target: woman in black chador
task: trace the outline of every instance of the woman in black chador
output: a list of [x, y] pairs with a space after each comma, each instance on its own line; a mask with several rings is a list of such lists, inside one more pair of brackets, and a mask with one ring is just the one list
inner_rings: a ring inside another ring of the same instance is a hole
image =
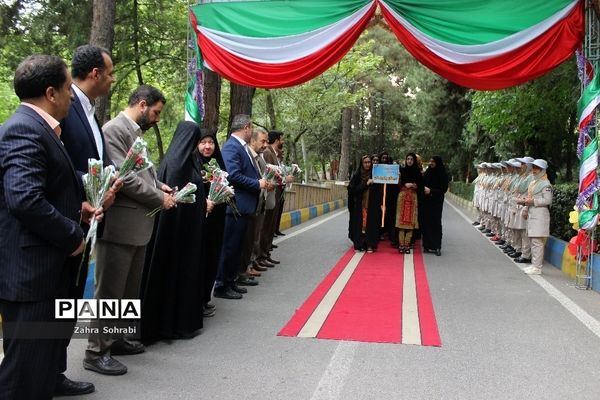
[[438, 156], [434, 156], [429, 162], [429, 166], [423, 177], [423, 187], [424, 195], [420, 213], [423, 218], [422, 234], [423, 236], [423, 247], [426, 252], [433, 252], [440, 257], [441, 253], [442, 227], [442, 215], [445, 193], [448, 188], [448, 177], [442, 159]]
[[381, 223], [381, 184], [373, 184], [371, 158], [368, 156], [363, 156], [358, 169], [353, 175], [348, 187], [349, 197], [351, 198], [352, 208], [350, 211], [350, 238], [353, 242], [356, 251], [363, 251], [372, 252], [377, 248]]
[[202, 288], [204, 284], [201, 243], [203, 236], [203, 228], [207, 207], [207, 203], [201, 173], [200, 155], [197, 148], [200, 138], [200, 128], [193, 122], [183, 121], [178, 125], [168, 150], [158, 172], [158, 179], [172, 187], [182, 188], [189, 182], [197, 184], [196, 202], [191, 204], [180, 203], [176, 208], [161, 211], [156, 219], [153, 235], [147, 249], [141, 292], [142, 307], [141, 330], [142, 340], [147, 343], [162, 339], [173, 339], [194, 337], [203, 326], [203, 307]]
[[[202, 257], [202, 263], [205, 273], [202, 291], [203, 298], [204, 316], [207, 317], [213, 316], [215, 312], [214, 306], [210, 302], [215, 281], [222, 247], [225, 219], [226, 203], [222, 203], [214, 206], [213, 210], [209, 213], [205, 221], [204, 232], [202, 243], [203, 256]], [[221, 170], [226, 171], [225, 165], [221, 153], [216, 136], [214, 131], [202, 128], [198, 146], [199, 154], [202, 165], [209, 163], [211, 159], [215, 159]], [[206, 182], [204, 185], [205, 192], [208, 193], [210, 188], [210, 183]]]

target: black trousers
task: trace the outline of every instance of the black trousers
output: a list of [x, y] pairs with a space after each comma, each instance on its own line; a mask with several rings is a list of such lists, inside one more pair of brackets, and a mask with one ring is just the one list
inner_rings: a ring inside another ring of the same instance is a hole
[[215, 290], [224, 290], [231, 287], [237, 277], [241, 260], [241, 255], [243, 240], [245, 236], [248, 223], [248, 215], [240, 215], [236, 217], [232, 214], [226, 214], [225, 223], [224, 238], [220, 261], [215, 284]]
[[[70, 299], [82, 299], [84, 293], [88, 272], [88, 268], [89, 258], [91, 250], [88, 245], [84, 256], [73, 257], [69, 257], [66, 262], [68, 276], [66, 284], [67, 288], [67, 292], [65, 298]], [[70, 343], [71, 338], [70, 336], [63, 341], [63, 350], [60, 355], [57, 373], [61, 375], [67, 370], [67, 349]], [[82, 257], [85, 257], [83, 261], [82, 263]], [[81, 265], [81, 269], [80, 274], [79, 269]], [[73, 321], [73, 327], [76, 321]], [[61, 376], [57, 379], [63, 379]], [[79, 280], [77, 276], [79, 273]]]
[[[59, 330], [65, 335], [64, 326], [56, 329], [45, 329], [55, 322], [54, 316], [55, 306], [54, 299], [36, 302], [12, 302], [0, 300], [0, 311], [3, 321], [3, 342], [4, 358], [0, 366], [0, 399], [7, 400], [38, 400], [51, 399], [56, 385], [57, 374], [48, 372], [59, 370], [61, 356], [65, 349], [65, 337], [57, 337]], [[45, 336], [51, 338], [39, 338]]]

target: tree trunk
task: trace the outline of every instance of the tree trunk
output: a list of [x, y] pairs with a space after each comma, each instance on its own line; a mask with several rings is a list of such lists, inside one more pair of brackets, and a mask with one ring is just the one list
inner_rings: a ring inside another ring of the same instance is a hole
[[276, 117], [273, 98], [272, 93], [268, 88], [266, 91], [267, 92], [266, 99], [266, 107], [270, 122], [270, 129], [272, 130], [276, 130], [277, 128]]
[[[292, 156], [293, 163], [300, 164], [298, 161], [297, 148], [297, 144], [300, 139], [301, 139], [303, 134], [307, 132], [308, 128], [305, 128], [295, 136], [291, 142]], [[289, 141], [288, 143], [288, 147], [290, 147]], [[305, 169], [306, 171], [306, 167], [305, 165]]]
[[378, 126], [378, 135], [379, 139], [378, 148], [378, 153], [380, 153], [384, 151], [385, 145], [385, 108], [382, 103], [380, 106], [380, 110], [379, 116], [380, 120]]
[[340, 164], [338, 176], [340, 180], [349, 180], [349, 175], [351, 140], [351, 131], [352, 107], [344, 107], [342, 110], [342, 117], [341, 115], [342, 123], [342, 134], [341, 149]]
[[[138, 16], [139, 6], [138, 0], [133, 0], [133, 36], [134, 58], [135, 67], [136, 75], [138, 81], [138, 85], [143, 85], [144, 83], [143, 75], [141, 65], [141, 57], [139, 49], [139, 33], [140, 29]], [[157, 148], [159, 157], [159, 163], [163, 161], [164, 155], [164, 147], [161, 136], [159, 128], [157, 124], [153, 125], [153, 129], [156, 139]]]
[[[116, 1], [112, 0], [93, 0], [93, 11], [92, 26], [90, 38], [90, 44], [102, 47], [106, 49], [110, 52], [112, 49], [114, 41], [114, 29], [116, 13]], [[101, 97], [96, 100], [96, 115], [101, 126], [110, 118], [110, 92], [109, 95]]]
[[221, 86], [222, 80], [220, 76], [211, 70], [204, 68], [204, 92], [205, 114], [204, 118], [202, 122], [202, 127], [217, 131], [219, 126], [220, 105], [221, 97]]
[[231, 133], [231, 125], [234, 116], [240, 114], [252, 115], [252, 101], [256, 88], [236, 84], [232, 82], [230, 92], [230, 113], [227, 132], [227, 137], [229, 137]]
[[[360, 113], [358, 105], [357, 106], [352, 107], [352, 113], [350, 126], [350, 130], [359, 130], [358, 140], [357, 147], [360, 152], [370, 151], [371, 144], [372, 140], [371, 136], [371, 132], [367, 126], [363, 117], [361, 116], [365, 113]], [[349, 159], [356, 159], [357, 155], [353, 152], [349, 155]], [[352, 148], [351, 144], [352, 142], [350, 139], [350, 148]], [[362, 154], [358, 155], [361, 156]]]
[[573, 179], [573, 154], [576, 153], [577, 134], [574, 135], [577, 118], [576, 114], [572, 112], [569, 119], [568, 134], [565, 136], [571, 140], [567, 140], [567, 153], [565, 156], [565, 165], [566, 169], [565, 176], [565, 180], [570, 183]]

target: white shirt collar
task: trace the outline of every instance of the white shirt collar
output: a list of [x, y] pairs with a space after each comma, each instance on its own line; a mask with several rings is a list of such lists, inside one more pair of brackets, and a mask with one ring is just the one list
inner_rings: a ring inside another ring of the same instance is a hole
[[85, 93], [75, 84], [73, 82], [72, 87], [72, 88], [75, 93], [79, 99], [82, 106], [87, 115], [91, 115], [95, 113], [95, 106]]
[[246, 148], [246, 146], [248, 146], [247, 142], [245, 141], [241, 138], [233, 134], [231, 136], [238, 140], [242, 146]]

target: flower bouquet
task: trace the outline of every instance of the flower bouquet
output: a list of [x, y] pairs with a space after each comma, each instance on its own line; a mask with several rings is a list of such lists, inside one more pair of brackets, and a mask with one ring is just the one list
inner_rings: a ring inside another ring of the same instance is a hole
[[222, 175], [226, 177], [228, 176], [228, 173], [222, 170], [221, 169], [216, 159], [212, 158], [209, 162], [203, 165], [203, 177], [206, 182], [210, 182], [215, 174]]
[[204, 179], [210, 183], [209, 192], [206, 199], [218, 204], [227, 203], [232, 209], [235, 215], [240, 215], [234, 200], [235, 191], [227, 179], [228, 173], [220, 169], [215, 159], [212, 159], [209, 163], [204, 165], [204, 168], [206, 172]]
[[[115, 168], [111, 165], [103, 168], [103, 162], [95, 159], [88, 159], [88, 173], [83, 175], [82, 178], [84, 188], [87, 200], [94, 208], [99, 208], [103, 205], [104, 198], [110, 186], [112, 178], [115, 176]], [[98, 223], [94, 217], [90, 224], [90, 228], [86, 237], [86, 243], [92, 240], [92, 247], [94, 246], [95, 242]]]
[[125, 179], [133, 175], [152, 167], [153, 165], [147, 155], [147, 143], [139, 137], [137, 137], [128, 152], [119, 170], [119, 176], [121, 179]]
[[[109, 188], [112, 180], [115, 175], [115, 168], [111, 165], [103, 168], [103, 161], [94, 159], [88, 159], [88, 173], [82, 176], [83, 185], [87, 200], [93, 208], [100, 208], [103, 204], [105, 195]], [[75, 283], [79, 282], [80, 275], [82, 266], [85, 259], [85, 253], [90, 240], [92, 249], [95, 245], [97, 233], [98, 222], [96, 218], [92, 218], [88, 232], [85, 241], [85, 246], [82, 259], [78, 271]]]
[[[298, 164], [291, 164], [291, 166], [281, 165], [281, 169], [283, 177], [291, 176], [295, 178], [299, 176], [302, 172], [303, 171], [299, 168]], [[285, 189], [287, 190], [291, 189], [292, 184], [290, 183], [286, 183], [286, 185]]]
[[292, 186], [292, 183], [287, 183], [285, 177], [291, 176], [295, 178], [299, 176], [302, 172], [302, 171], [297, 164], [291, 164], [291, 166], [287, 166], [282, 164], [280, 168], [283, 176], [282, 180], [284, 187], [281, 196], [282, 200], [285, 196], [285, 192], [291, 190]]
[[[174, 189], [174, 194], [173, 192], [174, 199], [176, 203], [182, 203], [191, 204], [196, 202], [196, 198], [195, 193], [198, 187], [194, 183], [188, 182], [180, 191], [176, 186]], [[150, 217], [154, 217], [162, 208], [161, 206], [154, 209], [146, 215]]]
[[262, 178], [266, 180], [270, 183], [274, 185], [281, 185], [282, 183], [282, 171], [280, 166], [275, 165], [271, 164], [267, 164], [265, 170], [262, 175]]

